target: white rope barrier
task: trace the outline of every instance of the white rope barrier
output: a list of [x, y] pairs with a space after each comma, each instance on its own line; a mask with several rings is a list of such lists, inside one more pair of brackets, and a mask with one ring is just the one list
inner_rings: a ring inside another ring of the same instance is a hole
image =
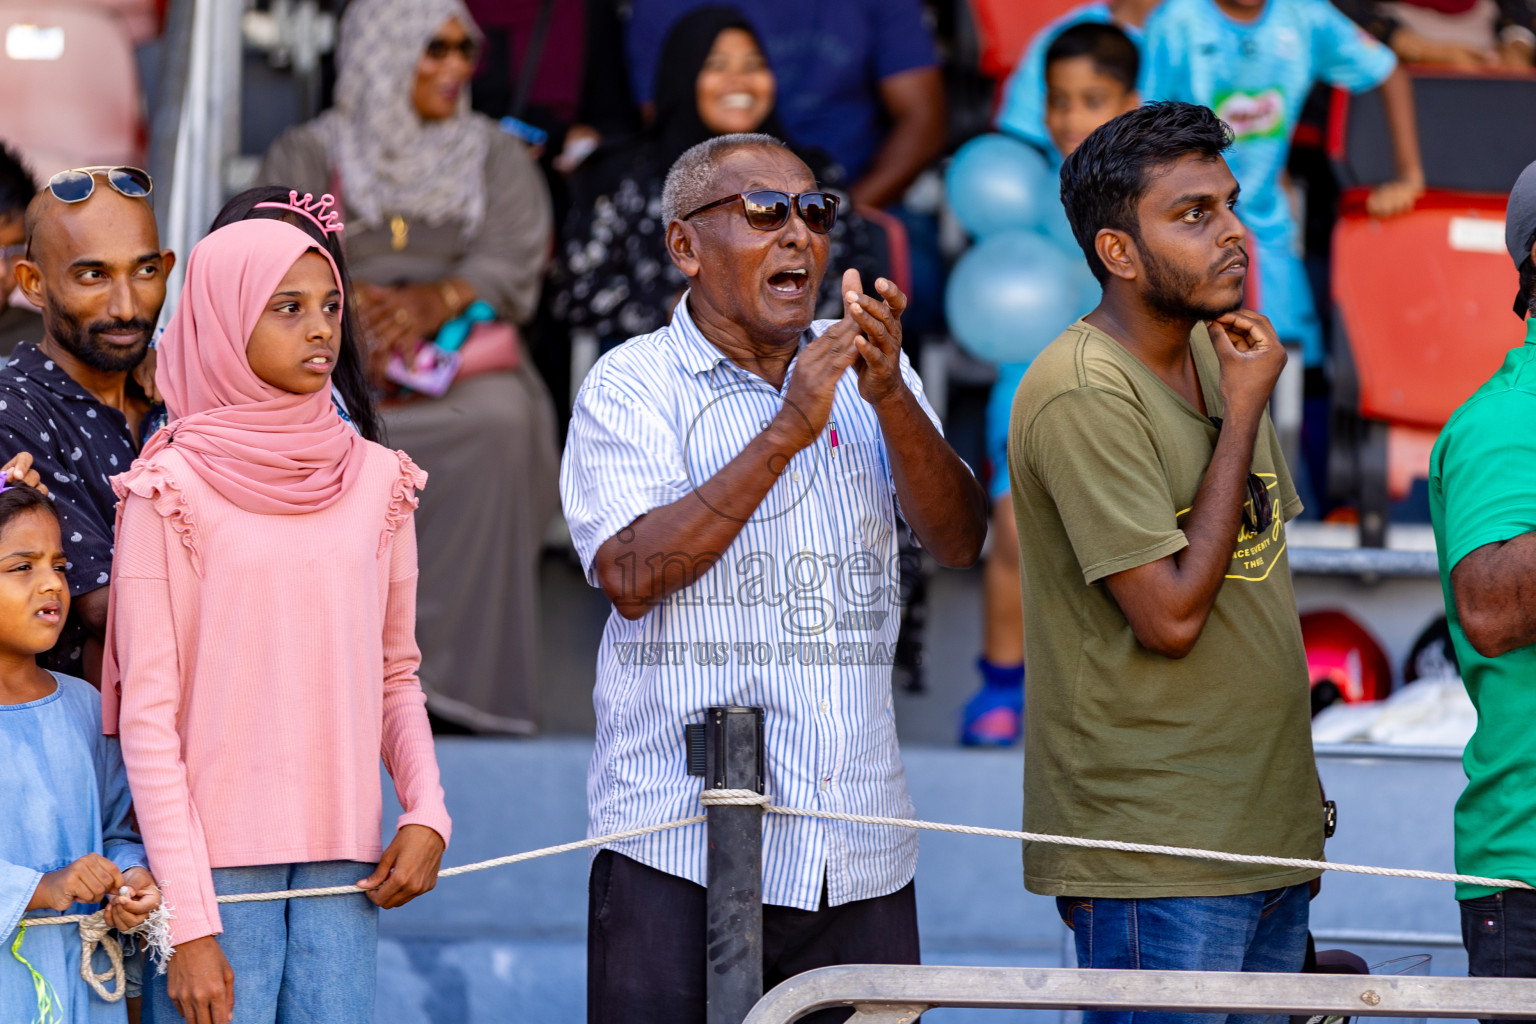
[[[30, 973], [39, 995], [39, 1019], [52, 1019], [47, 1011], [51, 1005], [51, 987], [21, 954], [20, 948], [27, 927], [45, 924], [78, 924], [80, 945], [80, 978], [106, 1003], [119, 1003], [127, 993], [121, 934], [142, 936], [149, 952], [162, 967], [171, 953], [169, 924], [172, 914], [163, 903], [137, 926], [120, 933], [107, 923], [104, 909], [90, 914], [32, 918], [19, 921], [17, 939], [11, 947], [12, 956]], [[98, 948], [106, 953], [109, 963], [108, 971], [97, 973], [93, 965], [94, 955]], [[124, 886], [119, 893], [127, 895], [129, 890]]]
[[[103, 914], [99, 912], [80, 922], [79, 935], [82, 947], [81, 954], [81, 977], [107, 1003], [114, 1003], [123, 999], [126, 994], [122, 946], [119, 940], [113, 936]], [[104, 973], [95, 973], [92, 962], [97, 945], [107, 952], [110, 968]], [[113, 983], [111, 988], [105, 987], [108, 982]]]
[[[1453, 873], [1371, 866], [1295, 858], [1240, 854], [1194, 848], [1082, 838], [909, 819], [821, 811], [772, 805], [770, 797], [747, 790], [708, 790], [700, 795], [704, 806], [762, 806], [767, 813], [871, 825], [906, 828], [1082, 848], [1190, 858], [1236, 863], [1439, 881], [1500, 888], [1536, 889], [1523, 881]], [[705, 816], [699, 815], [444, 869], [437, 875], [440, 879], [594, 847], [704, 822]], [[218, 902], [224, 904], [354, 894], [363, 891], [351, 885], [218, 896]], [[93, 915], [66, 915], [24, 919], [21, 924], [31, 926], [75, 924]]]
[[[913, 829], [1091, 849], [1190, 858], [1230, 863], [1329, 871], [1374, 876], [1450, 882], [1497, 888], [1536, 889], [1524, 881], [1453, 873], [1359, 865], [1295, 858], [1240, 854], [1194, 848], [1073, 837], [907, 819], [792, 808], [772, 804], [769, 796], [748, 790], [719, 789], [702, 791], [700, 801], [706, 807], [759, 806], [767, 813], [851, 823]], [[593, 847], [705, 822], [705, 814], [444, 869], [437, 876], [441, 879]], [[217, 902], [224, 904], [355, 894], [365, 891], [352, 885], [219, 896]], [[33, 917], [20, 921], [21, 926], [53, 926], [92, 922], [86, 925], [94, 933], [103, 914]]]
[[994, 837], [1045, 844], [1201, 859], [1233, 863], [1298, 868], [1377, 876], [1442, 881], [1498, 888], [1532, 889], [1536, 887], [1518, 880], [1419, 870], [1378, 867], [1295, 858], [1237, 854], [1193, 848], [1099, 840], [904, 819], [815, 811], [772, 806], [766, 808], [771, 813], [874, 825], [884, 825], [958, 834]]
[[[78, 924], [82, 949], [80, 976], [105, 1002], [114, 1003], [122, 999], [126, 991], [121, 945], [105, 921], [105, 911], [99, 911], [86, 915], [61, 915], [29, 918], [19, 921], [19, 928]], [[554, 855], [704, 822], [707, 817], [700, 815], [656, 825], [638, 828], [583, 840], [440, 870], [439, 879]], [[227, 904], [355, 894], [367, 891], [353, 885], [218, 896], [217, 903]], [[163, 904], [144, 922], [128, 934], [145, 934], [150, 949], [162, 966], [172, 952], [169, 936], [170, 911]], [[91, 965], [97, 947], [106, 951], [110, 962], [109, 971], [97, 974]]]
[[762, 806], [766, 809], [771, 807], [771, 798], [766, 794], [759, 794], [752, 790], [738, 789], [706, 789], [700, 792], [700, 802], [706, 809], [715, 806]]
[[1017, 841], [1134, 853], [1183, 857], [1233, 863], [1295, 868], [1378, 876], [1452, 882], [1500, 888], [1532, 889], [1531, 884], [1516, 880], [1409, 869], [1389, 868], [1294, 858], [1239, 854], [1195, 848], [1101, 840], [906, 819], [821, 811], [772, 805], [769, 797], [749, 790], [722, 790], [704, 790], [700, 800], [706, 806], [743, 806], [762, 805], [767, 813], [871, 825], [908, 828], [956, 834], [1012, 839]]
[[[439, 879], [455, 876], [592, 847], [700, 823], [706, 820], [704, 814], [655, 825], [618, 832], [583, 840], [443, 869], [438, 874]], [[221, 895], [217, 897], [217, 903], [226, 904], [354, 894], [367, 891], [352, 885], [258, 893]], [[70, 925], [101, 917], [101, 912], [89, 915], [60, 915], [23, 919], [19, 924], [25, 926]]]

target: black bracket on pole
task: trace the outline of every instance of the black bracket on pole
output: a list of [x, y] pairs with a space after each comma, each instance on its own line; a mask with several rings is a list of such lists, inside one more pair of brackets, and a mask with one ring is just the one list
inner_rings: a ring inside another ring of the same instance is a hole
[[[708, 879], [705, 946], [706, 956], [706, 1024], [740, 1024], [763, 994], [761, 873], [762, 867], [762, 809], [758, 806], [715, 806], [707, 809]], [[764, 793], [764, 714], [762, 708], [733, 706], [708, 708], [704, 724], [687, 726], [689, 773], [705, 776], [705, 789], [736, 789]]]

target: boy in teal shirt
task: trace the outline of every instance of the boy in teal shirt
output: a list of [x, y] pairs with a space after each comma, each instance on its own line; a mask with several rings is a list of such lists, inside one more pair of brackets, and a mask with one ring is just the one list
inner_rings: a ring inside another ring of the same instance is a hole
[[[1455, 810], [1455, 851], [1457, 872], [1536, 884], [1536, 732], [1530, 725], [1536, 670], [1536, 601], [1530, 582], [1536, 578], [1536, 319], [1529, 319], [1525, 344], [1510, 351], [1499, 371], [1454, 413], [1433, 447], [1430, 470], [1430, 503], [1447, 615], [1464, 682], [1478, 713], [1478, 724], [1462, 758], [1468, 782]], [[1536, 977], [1536, 892], [1458, 884], [1470, 975], [1486, 977]], [[1526, 167], [1511, 194], [1506, 219], [1506, 245], [1520, 272], [1519, 315], [1531, 313], [1536, 274], [1531, 258], [1536, 237], [1536, 163]]]
[[[1046, 123], [1047, 94], [1046, 77], [1048, 47], [1067, 29], [1080, 24], [1114, 24], [1139, 45], [1142, 38], [1142, 27], [1160, 0], [1089, 0], [1050, 22], [1031, 39], [1019, 61], [1005, 83], [996, 122], [998, 130], [1029, 142], [1046, 154], [1053, 167], [1057, 167], [1071, 149], [1063, 149], [1053, 137]], [[1144, 62], [1135, 86], [1142, 92], [1146, 84]]]
[[1148, 21], [1143, 49], [1147, 67], [1147, 99], [1179, 100], [1207, 106], [1231, 126], [1236, 140], [1226, 158], [1242, 189], [1240, 211], [1258, 271], [1257, 309], [1268, 317], [1286, 344], [1301, 346], [1306, 367], [1322, 365], [1323, 348], [1312, 295], [1296, 246], [1297, 228], [1283, 183], [1291, 137], [1309, 90], [1319, 81], [1360, 93], [1381, 86], [1393, 142], [1398, 179], [1376, 187], [1367, 208], [1379, 217], [1408, 211], [1423, 188], [1410, 83], [1389, 49], [1366, 34], [1326, 0], [1166, 0]]

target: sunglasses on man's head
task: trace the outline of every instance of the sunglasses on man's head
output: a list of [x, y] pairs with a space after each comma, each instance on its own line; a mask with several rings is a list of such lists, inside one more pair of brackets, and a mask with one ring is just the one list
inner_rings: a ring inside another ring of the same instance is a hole
[[84, 202], [96, 191], [96, 174], [102, 174], [111, 188], [129, 198], [147, 198], [153, 193], [153, 181], [149, 174], [142, 169], [126, 166], [92, 166], [61, 171], [51, 177], [46, 188], [61, 202], [72, 203]]
[[787, 223], [792, 205], [811, 231], [826, 234], [835, 224], [839, 198], [831, 193], [819, 191], [792, 193], [775, 190], [757, 190], [724, 197], [701, 206], [683, 216], [683, 220], [718, 207], [740, 202], [747, 223], [754, 229], [766, 231], [778, 230]]
[[430, 40], [425, 49], [426, 56], [434, 60], [443, 60], [456, 51], [466, 62], [474, 63], [478, 53], [478, 47], [474, 40], [467, 38], [454, 42], [444, 39], [435, 37]]

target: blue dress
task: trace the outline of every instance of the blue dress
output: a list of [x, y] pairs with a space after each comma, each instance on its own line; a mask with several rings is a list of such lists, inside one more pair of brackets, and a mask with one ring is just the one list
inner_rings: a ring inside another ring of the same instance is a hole
[[[122, 870], [148, 864], [144, 849], [132, 827], [130, 794], [117, 742], [101, 735], [100, 697], [92, 685], [72, 676], [55, 674], [57, 686], [53, 694], [28, 704], [0, 705], [0, 884], [0, 1021], [18, 1024], [37, 1018], [37, 1004], [30, 973], [11, 955], [17, 924], [24, 917], [49, 916], [53, 911], [25, 909], [41, 877], [94, 851], [108, 857]], [[126, 1019], [125, 1003], [104, 1003], [80, 978], [78, 930], [72, 926], [29, 927], [19, 951], [52, 986], [58, 996], [57, 1019], [66, 1024], [122, 1024]], [[109, 969], [106, 954], [98, 952], [93, 965], [98, 972]], [[77, 904], [67, 913], [93, 913], [99, 906]]]

